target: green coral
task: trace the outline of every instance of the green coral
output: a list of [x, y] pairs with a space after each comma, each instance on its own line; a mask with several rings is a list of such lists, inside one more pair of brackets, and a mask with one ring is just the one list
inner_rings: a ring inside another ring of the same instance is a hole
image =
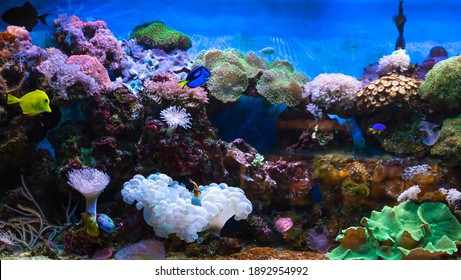
[[388, 131], [392, 131], [393, 132], [388, 134], [384, 140], [382, 145], [385, 151], [395, 154], [402, 155], [408, 155], [421, 157], [427, 154], [429, 149], [428, 146], [424, 145], [419, 128], [419, 120], [409, 124], [398, 124], [398, 129], [395, 127], [387, 127]]
[[222, 102], [235, 102], [247, 88], [249, 85], [249, 80], [254, 78], [258, 75], [262, 68], [268, 67], [268, 63], [265, 59], [260, 58], [253, 52], [249, 52], [245, 55], [240, 51], [233, 49], [220, 50], [212, 49], [213, 50], [203, 51], [198, 54], [193, 65], [193, 66], [202, 65], [208, 68], [212, 74], [207, 83], [207, 88], [210, 94]]
[[130, 36], [131, 39], [135, 39], [137, 43], [145, 47], [150, 48], [155, 48], [164, 50], [165, 52], [169, 52], [175, 49], [185, 50], [189, 49], [192, 45], [190, 38], [184, 34], [171, 28], [167, 26], [163, 23], [159, 21], [154, 21], [154, 22], [141, 25], [136, 27], [133, 31]]
[[459, 111], [461, 107], [461, 98], [459, 94], [461, 91], [461, 56], [455, 56], [437, 63], [426, 75], [426, 80], [420, 85], [420, 93], [422, 98], [428, 100], [439, 109], [444, 111], [453, 112]]
[[280, 60], [276, 59], [273, 63], [269, 64], [265, 59], [261, 58], [251, 51], [245, 54], [237, 50], [233, 49], [221, 50], [214, 49], [200, 52], [197, 56], [193, 66], [203, 65], [211, 71], [211, 76], [207, 83], [207, 88], [210, 94], [217, 99], [223, 102], [235, 102], [243, 93], [248, 92], [252, 93], [256, 91], [270, 102], [274, 104], [285, 104], [289, 106], [295, 106], [301, 101], [303, 86], [308, 80], [306, 75], [295, 71], [292, 65], [287, 61]]
[[443, 158], [445, 164], [458, 164], [461, 160], [461, 114], [455, 118], [445, 119], [442, 124], [442, 127], [438, 141], [435, 144], [430, 151], [431, 155]]
[[452, 254], [457, 251], [457, 245], [461, 244], [461, 225], [445, 204], [438, 202], [428, 202], [421, 204], [417, 204], [411, 201], [406, 201], [394, 207], [385, 206], [381, 211], [373, 211], [370, 218], [363, 218], [361, 223], [364, 227], [352, 227], [345, 230], [335, 238], [342, 244], [327, 254], [330, 259], [404, 259], [430, 259], [445, 254]]
[[270, 69], [266, 70], [257, 82], [256, 88], [259, 94], [265, 97], [270, 102], [274, 104], [285, 104], [290, 107], [298, 105], [302, 99], [303, 87], [309, 80], [307, 76], [299, 72], [294, 71], [293, 67], [289, 62], [276, 59], [270, 66]]

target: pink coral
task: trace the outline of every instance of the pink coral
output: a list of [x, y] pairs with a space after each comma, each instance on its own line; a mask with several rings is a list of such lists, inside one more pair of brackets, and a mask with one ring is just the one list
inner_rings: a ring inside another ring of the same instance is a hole
[[274, 225], [275, 229], [282, 234], [285, 234], [288, 230], [292, 228], [293, 224], [293, 222], [291, 218], [287, 217], [288, 218], [283, 217], [277, 219]]
[[152, 99], [160, 101], [160, 99], [171, 100], [178, 100], [183, 102], [188, 106], [193, 107], [197, 107], [198, 105], [208, 103], [207, 93], [204, 89], [200, 87], [194, 88], [181, 88], [178, 83], [179, 81], [177, 77], [172, 74], [164, 72], [156, 74], [152, 78], [145, 80], [143, 84], [145, 88], [145, 91], [149, 94]]
[[16, 26], [12, 25], [8, 26], [7, 25], [6, 32], [7, 33], [14, 36], [15, 37], [19, 40], [23, 40], [31, 42], [32, 40], [30, 35], [28, 31], [23, 27]]
[[77, 16], [59, 15], [54, 23], [55, 29], [54, 33], [59, 45], [59, 48], [69, 55], [80, 55], [85, 54], [95, 57], [106, 67], [110, 69], [117, 69], [124, 54], [120, 44], [108, 28], [106, 23], [102, 21], [87, 22], [80, 20]]
[[101, 88], [92, 77], [82, 72], [79, 65], [73, 64], [66, 64], [67, 56], [59, 50], [55, 48], [49, 48], [45, 50], [44, 59], [37, 68], [38, 71], [44, 74], [51, 87], [58, 93], [54, 95], [52, 102], [59, 105], [68, 105], [74, 101], [90, 96], [98, 94], [101, 90]]
[[98, 84], [103, 86], [104, 88], [111, 83], [107, 70], [104, 67], [97, 59], [88, 55], [72, 55], [67, 59], [66, 64], [75, 64], [79, 65], [83, 73], [93, 78]]

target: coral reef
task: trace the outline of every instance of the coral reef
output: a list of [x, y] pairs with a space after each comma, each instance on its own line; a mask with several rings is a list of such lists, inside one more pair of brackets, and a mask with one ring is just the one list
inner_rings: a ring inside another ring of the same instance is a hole
[[148, 23], [135, 27], [133, 31], [130, 35], [130, 38], [135, 40], [139, 44], [147, 48], [161, 49], [168, 53], [176, 49], [185, 50], [189, 49], [192, 45], [190, 38], [184, 34], [171, 28], [167, 26], [163, 23], [158, 21], [153, 21], [155, 22]]
[[57, 40], [60, 49], [68, 55], [88, 55], [97, 59], [102, 65], [111, 70], [119, 68], [121, 59], [123, 58], [124, 54], [120, 44], [108, 28], [106, 23], [103, 21], [94, 21], [86, 22], [73, 15], [61, 14], [54, 20], [54, 35]]

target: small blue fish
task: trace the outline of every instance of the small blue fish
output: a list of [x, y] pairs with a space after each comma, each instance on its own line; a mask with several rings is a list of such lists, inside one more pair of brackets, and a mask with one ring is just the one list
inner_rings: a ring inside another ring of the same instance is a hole
[[378, 123], [373, 124], [370, 128], [369, 126], [369, 132], [370, 130], [371, 134], [378, 134], [378, 135], [384, 130], [387, 128], [384, 124]]
[[211, 75], [210, 71], [205, 67], [203, 66], [196, 66], [189, 72], [184, 81], [179, 82], [179, 84], [183, 89], [186, 85], [191, 88], [195, 88], [206, 83], [208, 79]]
[[258, 51], [263, 54], [270, 55], [275, 53], [275, 49], [271, 47], [266, 47], [260, 50]]

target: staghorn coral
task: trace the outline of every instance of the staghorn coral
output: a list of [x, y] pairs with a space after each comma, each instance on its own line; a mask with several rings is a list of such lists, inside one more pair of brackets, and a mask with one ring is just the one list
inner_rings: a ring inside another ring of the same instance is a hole
[[329, 259], [413, 259], [431, 259], [446, 254], [452, 254], [458, 251], [457, 246], [461, 244], [461, 225], [445, 204], [438, 202], [428, 202], [421, 204], [416, 204], [410, 201], [406, 201], [394, 207], [385, 206], [380, 212], [374, 210], [369, 218], [362, 218], [361, 223], [364, 227], [350, 227], [337, 236], [336, 240], [342, 244], [327, 254]]
[[435, 109], [442, 111], [445, 113], [458, 113], [461, 107], [461, 99], [459, 96], [459, 92], [461, 92], [461, 56], [456, 56], [439, 62], [427, 73], [425, 81], [421, 85], [420, 90], [420, 94], [422, 98], [429, 101]]
[[334, 73], [327, 74], [325, 73], [319, 75], [304, 86], [303, 98], [309, 98], [312, 103], [322, 108], [324, 108], [325, 112], [342, 116], [349, 114], [354, 105], [357, 91], [359, 91], [362, 83], [353, 77], [342, 74]]
[[391, 74], [392, 75], [382, 77], [368, 84], [362, 89], [356, 93], [357, 105], [359, 111], [372, 112], [382, 107], [392, 104], [408, 104], [410, 100], [418, 96], [418, 89], [421, 83], [421, 81], [401, 75]]

